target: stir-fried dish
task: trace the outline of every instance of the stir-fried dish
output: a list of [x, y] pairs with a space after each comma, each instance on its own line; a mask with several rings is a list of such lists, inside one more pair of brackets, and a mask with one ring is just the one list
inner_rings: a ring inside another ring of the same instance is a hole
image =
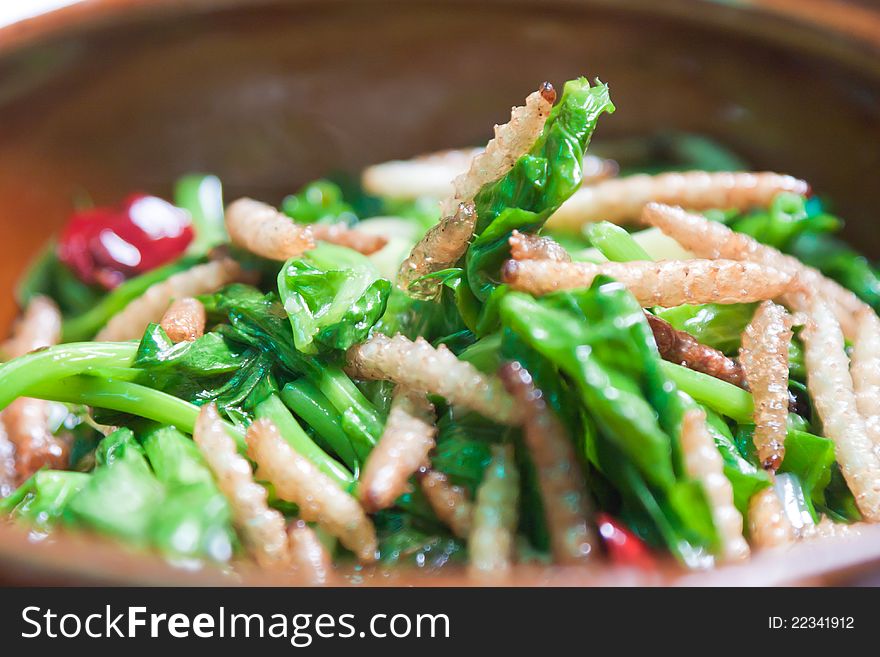
[[218, 178], [192, 174], [179, 181], [172, 201], [137, 193], [115, 207], [81, 207], [21, 280], [17, 294], [23, 312], [2, 348], [5, 363], [0, 366], [0, 515], [29, 528], [35, 541], [83, 531], [165, 556], [175, 564], [248, 564], [294, 571], [306, 582], [323, 583], [345, 566], [464, 567], [480, 578], [509, 572], [515, 564], [623, 564], [651, 570], [667, 560], [698, 569], [749, 558], [756, 551], [855, 532], [880, 514], [880, 272], [834, 235], [842, 225], [804, 181], [783, 174], [745, 172], [737, 158], [697, 136], [668, 136], [642, 147], [655, 161], [626, 161], [633, 149], [605, 145], [585, 154], [598, 123], [614, 111], [607, 86], [577, 78], [560, 90], [544, 82], [482, 148], [449, 151], [369, 167], [359, 179], [318, 180], [274, 206], [248, 197], [225, 203]]

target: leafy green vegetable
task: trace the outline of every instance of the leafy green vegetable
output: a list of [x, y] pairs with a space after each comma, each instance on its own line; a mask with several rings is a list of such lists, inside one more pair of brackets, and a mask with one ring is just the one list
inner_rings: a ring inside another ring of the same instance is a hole
[[327, 398], [312, 382], [305, 378], [301, 378], [285, 386], [281, 393], [281, 400], [314, 431], [323, 444], [329, 447], [349, 468], [356, 469], [361, 459], [356, 453], [351, 440], [342, 427], [341, 415], [333, 406]]
[[719, 350], [728, 355], [736, 355], [740, 346], [741, 334], [753, 317], [757, 304], [707, 304], [703, 305], [686, 305], [665, 309], [658, 309], [655, 314], [671, 324], [675, 329], [685, 331], [702, 343]]
[[598, 427], [598, 432], [587, 431], [585, 454], [614, 485], [630, 510], [644, 520], [646, 534], [664, 542], [680, 558], [690, 563], [706, 550], [715, 550], [718, 540], [703, 489], [684, 474], [678, 439], [685, 403], [672, 381], [667, 378], [641, 307], [622, 285], [600, 278], [587, 290], [553, 294], [538, 300], [519, 293], [509, 293], [501, 302], [500, 314], [504, 328], [513, 332], [538, 354], [552, 362], [573, 386], [583, 407]]
[[0, 365], [0, 409], [4, 408], [16, 398], [23, 395], [36, 386], [68, 376], [85, 373], [103, 371], [109, 368], [126, 368], [132, 363], [137, 349], [136, 345], [129, 343], [105, 343], [83, 342], [85, 343], [62, 344], [33, 352]]
[[216, 176], [201, 174], [189, 174], [179, 179], [175, 185], [174, 196], [175, 205], [188, 211], [191, 216], [194, 238], [186, 252], [192, 255], [204, 255], [214, 248], [229, 241], [224, 222], [224, 205], [221, 181]]
[[782, 250], [787, 250], [794, 239], [805, 233], [820, 234], [837, 230], [841, 224], [837, 218], [821, 212], [814, 213], [808, 212], [805, 199], [795, 194], [784, 192], [776, 195], [767, 210], [756, 211], [734, 220], [730, 225], [731, 229], [749, 234], [761, 242]]
[[653, 259], [632, 237], [624, 228], [605, 221], [586, 224], [584, 233], [592, 245], [602, 253], [608, 260], [620, 262], [635, 261], [648, 261]]
[[301, 353], [313, 353], [330, 349], [344, 350], [366, 338], [373, 326], [385, 312], [392, 283], [380, 277], [368, 258], [350, 249], [323, 243], [300, 258], [287, 261], [278, 274], [278, 290], [293, 331], [294, 344]]
[[0, 516], [11, 515], [42, 531], [48, 531], [61, 517], [70, 500], [85, 486], [89, 479], [89, 475], [78, 472], [39, 470], [7, 498], [0, 499]]
[[318, 180], [308, 184], [295, 194], [285, 197], [281, 205], [281, 211], [299, 223], [332, 223], [341, 222], [350, 224], [357, 221], [357, 217], [352, 206], [344, 201], [341, 187], [328, 180]]
[[341, 465], [318, 447], [295, 420], [288, 409], [277, 395], [272, 395], [256, 406], [255, 417], [270, 420], [278, 429], [284, 439], [300, 454], [308, 459], [322, 471], [341, 486], [345, 488], [352, 487], [355, 478]]
[[554, 211], [580, 186], [582, 179], [582, 159], [599, 117], [604, 112], [613, 113], [614, 107], [610, 100], [607, 86], [601, 84], [591, 87], [585, 78], [566, 82], [560, 101], [553, 107], [541, 134], [528, 153], [517, 160], [512, 170], [497, 181], [483, 187], [474, 198], [477, 217], [474, 238], [466, 254], [466, 279], [471, 293], [480, 301], [485, 301], [496, 284], [500, 265], [509, 255], [508, 239], [513, 229], [529, 233], [537, 231]]
[[217, 329], [225, 338], [250, 346], [265, 353], [290, 373], [297, 374], [318, 371], [319, 365], [312, 358], [299, 352], [295, 347], [289, 321], [283, 307], [274, 293], [264, 294], [254, 287], [241, 284], [233, 284], [213, 294], [199, 297], [210, 317], [228, 321], [229, 325]]
[[206, 556], [221, 563], [231, 557], [236, 541], [232, 526], [232, 514], [228, 502], [218, 487], [197, 446], [187, 437], [171, 427], [160, 427], [147, 433], [144, 439], [144, 449], [157, 479], [167, 488], [162, 504], [153, 510], [149, 530], [150, 542], [166, 554], [191, 557]]
[[[69, 502], [66, 511], [71, 518], [100, 532], [124, 538], [136, 544], [145, 545], [149, 542], [147, 533], [150, 525], [153, 510], [159, 506], [164, 496], [164, 489], [151, 471], [142, 450], [127, 448], [116, 451], [116, 457], [98, 466], [89, 478], [87, 483]], [[116, 442], [117, 438], [112, 433], [106, 440]], [[119, 431], [131, 433], [127, 429]]]

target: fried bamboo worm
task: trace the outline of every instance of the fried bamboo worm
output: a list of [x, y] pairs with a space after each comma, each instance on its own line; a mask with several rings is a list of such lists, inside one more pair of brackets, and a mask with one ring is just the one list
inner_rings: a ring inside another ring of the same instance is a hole
[[206, 313], [203, 304], [195, 298], [189, 297], [183, 297], [173, 301], [166, 311], [160, 322], [161, 327], [173, 343], [177, 343], [196, 340], [204, 334], [206, 322]]
[[461, 538], [467, 538], [471, 529], [473, 513], [473, 504], [470, 500], [466, 490], [459, 486], [453, 485], [445, 474], [427, 467], [422, 467], [416, 475], [422, 490], [429, 504], [441, 521], [450, 528], [455, 535]]
[[[367, 167], [361, 178], [361, 184], [367, 193], [377, 196], [409, 200], [426, 197], [436, 199], [441, 199], [454, 195], [453, 180], [467, 170], [473, 159], [485, 151], [481, 148], [471, 149], [452, 149], [426, 154], [407, 160], [395, 160]], [[615, 161], [586, 154], [583, 160], [583, 184], [593, 184], [617, 175], [619, 168]]]
[[757, 549], [763, 549], [774, 548], [790, 544], [796, 540], [797, 536], [796, 530], [786, 515], [781, 502], [774, 489], [770, 487], [762, 490], [751, 497], [748, 510], [749, 528], [749, 534], [752, 546]]
[[556, 91], [550, 82], [543, 82], [538, 89], [527, 97], [524, 106], [512, 108], [510, 121], [506, 124], [494, 127], [494, 137], [487, 144], [485, 150], [474, 157], [468, 169], [453, 180], [453, 194], [441, 204], [442, 215], [448, 216], [454, 212], [460, 203], [472, 200], [483, 186], [499, 179], [510, 171], [518, 159], [529, 150], [541, 134], [545, 123], [556, 99]]
[[859, 413], [841, 328], [829, 306], [819, 294], [811, 296], [809, 317], [801, 336], [803, 340], [808, 389], [823, 425], [825, 435], [834, 442], [836, 457], [849, 488], [852, 492], [857, 506], [865, 519], [874, 522], [880, 521], [880, 460], [875, 453], [863, 419]]
[[799, 538], [803, 540], [807, 540], [848, 536], [859, 536], [865, 523], [853, 523], [851, 524], [835, 522], [827, 516], [823, 516], [820, 521], [816, 524], [807, 525], [801, 530]]
[[62, 319], [60, 311], [54, 301], [44, 296], [35, 296], [28, 304], [23, 314], [16, 322], [12, 330], [12, 336], [3, 346], [2, 350], [6, 357], [10, 359], [17, 358], [37, 349], [57, 344], [60, 340]]
[[387, 421], [380, 439], [368, 456], [358, 487], [361, 503], [368, 512], [374, 512], [391, 506], [400, 495], [407, 491], [409, 478], [427, 462], [428, 454], [433, 447], [436, 430], [434, 423], [434, 409], [423, 393], [418, 393], [399, 387], [395, 390]]
[[598, 551], [598, 539], [591, 525], [592, 506], [587, 494], [586, 484], [571, 441], [564, 426], [548, 407], [541, 391], [536, 388], [530, 374], [517, 361], [501, 367], [499, 375], [508, 391], [524, 412], [524, 438], [535, 465], [550, 537], [551, 551], [557, 563], [570, 565], [587, 562]]
[[685, 467], [689, 475], [701, 483], [706, 493], [711, 508], [713, 520], [721, 540], [721, 556], [724, 562], [746, 558], [749, 553], [748, 545], [743, 537], [743, 520], [733, 501], [733, 490], [729, 481], [723, 471], [723, 460], [707, 427], [705, 413], [701, 410], [691, 410], [686, 413], [682, 421], [681, 436], [681, 447], [684, 457]]
[[[42, 468], [62, 469], [67, 467], [67, 459], [69, 448], [67, 441], [54, 435], [49, 425], [52, 403], [39, 399], [20, 397], [11, 402], [0, 416], [5, 429], [0, 450], [5, 472], [12, 463], [14, 471], [5, 473], [20, 483]], [[11, 358], [19, 357], [38, 349], [59, 343], [61, 332], [61, 314], [55, 303], [46, 297], [39, 296], [31, 300], [22, 316], [15, 324], [12, 337], [4, 346], [5, 353]]]
[[746, 380], [754, 398], [754, 414], [755, 428], [752, 440], [763, 468], [776, 471], [784, 459], [789, 401], [788, 381], [789, 375], [788, 352], [792, 337], [792, 319], [785, 309], [769, 300], [760, 305], [753, 318], [743, 333], [739, 360], [745, 373]]
[[410, 254], [401, 266], [398, 275], [398, 286], [416, 298], [429, 299], [435, 297], [439, 289], [437, 281], [422, 278], [431, 274], [453, 266], [465, 252], [473, 234], [476, 218], [473, 201], [460, 204], [457, 210], [450, 217], [445, 217], [428, 231], [422, 239], [413, 248]]
[[868, 306], [850, 291], [793, 257], [784, 254], [772, 247], [762, 244], [748, 235], [736, 232], [718, 222], [711, 221], [700, 215], [686, 212], [680, 208], [652, 203], [646, 206], [642, 214], [642, 221], [658, 228], [698, 257], [715, 259], [720, 258], [749, 261], [779, 270], [797, 278], [797, 285], [782, 298], [792, 309], [803, 312], [807, 309], [808, 301], [800, 288], [819, 292], [828, 299], [846, 336], [852, 338], [855, 333], [855, 316]]
[[278, 497], [298, 505], [301, 518], [309, 522], [316, 522], [329, 533], [338, 538], [343, 545], [354, 552], [361, 562], [374, 562], [377, 545], [375, 528], [356, 499], [343, 490], [338, 485], [303, 456], [296, 452], [282, 437], [273, 423], [260, 418], [249, 426], [246, 438], [249, 457], [257, 463], [260, 475], [265, 477], [274, 487]]
[[398, 276], [398, 287], [421, 298], [433, 298], [440, 289], [437, 281], [424, 280], [414, 287], [414, 282], [428, 275], [452, 266], [465, 252], [472, 236], [476, 220], [473, 199], [483, 186], [499, 179], [510, 171], [517, 160], [528, 151], [540, 135], [556, 97], [555, 89], [545, 81], [538, 90], [527, 97], [525, 106], [512, 108], [510, 121], [502, 126], [495, 126], [495, 136], [487, 145], [485, 150], [474, 157], [467, 171], [456, 177], [452, 182], [453, 193], [441, 203], [441, 219], [413, 249], [410, 255], [401, 265]]
[[666, 360], [709, 375], [740, 387], [745, 387], [744, 375], [740, 364], [720, 351], [699, 342], [687, 332], [674, 329], [672, 325], [659, 317], [647, 312], [646, 316], [653, 333], [661, 357]]
[[240, 198], [227, 207], [225, 215], [226, 228], [233, 243], [255, 254], [268, 259], [283, 261], [301, 255], [315, 246], [314, 236], [311, 227], [298, 224], [270, 205], [247, 198]]
[[333, 569], [331, 556], [312, 528], [307, 525], [305, 521], [298, 519], [291, 523], [287, 531], [290, 550], [290, 558], [293, 568], [304, 584], [315, 586], [327, 584], [332, 577]]
[[370, 255], [382, 249], [388, 242], [387, 237], [351, 229], [343, 223], [333, 224], [311, 224], [312, 236], [317, 240], [328, 242], [353, 249], [365, 255]]
[[551, 238], [527, 233], [522, 233], [515, 229], [508, 240], [511, 251], [511, 257], [515, 260], [550, 260], [558, 262], [571, 262], [571, 256], [564, 248]]
[[409, 160], [395, 160], [367, 167], [362, 174], [361, 183], [367, 193], [377, 196], [401, 199], [416, 199], [422, 197], [442, 199], [455, 194], [452, 181], [468, 169], [472, 160], [481, 153], [483, 149], [472, 149], [451, 149], [422, 155]]
[[502, 280], [516, 290], [542, 295], [561, 290], [584, 288], [589, 287], [597, 276], [606, 275], [616, 279], [630, 290], [643, 307], [657, 306], [670, 307], [686, 304], [721, 303], [745, 303], [774, 298], [789, 290], [792, 284], [792, 276], [772, 268], [753, 263], [728, 260], [706, 260], [609, 262], [598, 264], [579, 262], [568, 263], [545, 260], [507, 261], [502, 268]]
[[637, 219], [644, 206], [652, 202], [681, 206], [693, 210], [703, 210], [715, 208], [746, 210], [750, 208], [768, 206], [779, 192], [809, 193], [808, 183], [790, 176], [769, 172], [716, 172], [692, 171], [664, 173], [657, 175], [642, 174], [609, 180], [580, 189], [548, 219], [548, 227], [561, 230], [578, 231], [584, 224], [605, 220], [614, 223], [624, 223]]
[[857, 407], [865, 422], [867, 432], [873, 444], [875, 454], [880, 455], [880, 319], [872, 309], [866, 308], [856, 317], [856, 331], [853, 347], [850, 367], [856, 396]]
[[509, 445], [492, 445], [492, 458], [486, 469], [481, 483], [478, 489], [472, 527], [468, 542], [471, 571], [475, 574], [502, 574], [509, 571], [514, 551], [514, 541], [518, 520], [519, 474], [514, 461], [513, 448]]
[[184, 297], [192, 297], [213, 292], [228, 284], [239, 281], [243, 281], [248, 278], [238, 263], [230, 259], [223, 259], [194, 266], [148, 288], [144, 294], [133, 300], [121, 311], [115, 315], [95, 337], [95, 341], [122, 341], [140, 338], [149, 324], [161, 320], [172, 299]]
[[444, 397], [450, 404], [463, 406], [501, 424], [516, 425], [520, 422], [521, 412], [496, 378], [484, 375], [469, 363], [459, 360], [444, 344], [436, 348], [420, 337], [412, 341], [401, 335], [390, 338], [381, 334], [375, 334], [365, 342], [348, 350], [346, 370], [348, 374], [356, 378], [376, 380], [388, 380], [411, 389]]
[[15, 446], [9, 438], [1, 415], [0, 417], [0, 500], [8, 496], [15, 490], [18, 479], [17, 475], [15, 459]]
[[247, 549], [261, 566], [287, 565], [289, 559], [289, 544], [283, 516], [277, 511], [268, 507], [266, 490], [254, 481], [250, 463], [238, 454], [234, 440], [228, 435], [214, 404], [208, 404], [202, 407], [197, 420], [193, 437], [214, 474], [220, 489], [229, 501], [232, 510], [234, 523], [240, 533]]

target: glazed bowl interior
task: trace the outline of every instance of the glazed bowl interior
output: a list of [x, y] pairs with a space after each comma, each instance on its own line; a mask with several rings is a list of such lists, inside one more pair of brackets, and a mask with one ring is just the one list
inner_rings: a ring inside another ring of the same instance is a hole
[[[743, 8], [708, 2], [401, 2], [379, 1], [278, 2], [120, 2], [93, 0], [75, 10], [33, 20], [22, 30], [0, 29], [0, 218], [5, 232], [0, 247], [0, 323], [6, 325], [16, 312], [11, 287], [30, 257], [66, 218], [77, 198], [112, 203], [134, 189], [167, 195], [175, 178], [189, 171], [210, 171], [222, 177], [228, 199], [244, 193], [273, 203], [310, 179], [331, 173], [354, 173], [369, 163], [445, 148], [485, 142], [494, 122], [503, 122], [508, 109], [545, 79], [558, 83], [581, 74], [609, 83], [618, 112], [602, 120], [597, 141], [676, 130], [708, 134], [758, 167], [806, 177], [847, 221], [846, 235], [869, 255], [880, 253], [874, 210], [880, 203], [876, 174], [880, 160], [880, 60], [870, 39], [815, 15], [808, 19], [765, 8], [761, 2]], [[39, 573], [42, 545], [31, 549], [0, 532], [0, 562], [24, 564]], [[59, 578], [75, 576], [77, 563], [65, 572], [63, 552], [50, 552]], [[110, 578], [125, 578], [129, 569], [121, 566]]]

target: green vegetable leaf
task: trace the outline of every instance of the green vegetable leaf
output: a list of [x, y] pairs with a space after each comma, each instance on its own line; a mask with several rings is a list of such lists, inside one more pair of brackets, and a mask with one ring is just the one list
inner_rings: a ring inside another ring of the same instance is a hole
[[278, 274], [278, 290], [292, 328], [294, 344], [301, 353], [315, 353], [329, 349], [344, 350], [366, 338], [373, 326], [385, 312], [391, 284], [388, 280], [379, 278], [378, 273], [366, 257], [350, 249], [328, 244], [321, 244], [301, 258], [288, 260]]

